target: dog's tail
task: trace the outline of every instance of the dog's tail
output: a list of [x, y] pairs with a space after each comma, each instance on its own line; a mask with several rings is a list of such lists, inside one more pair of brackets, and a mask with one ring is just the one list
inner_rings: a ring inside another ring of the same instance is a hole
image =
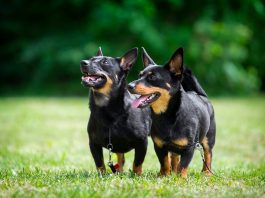
[[186, 67], [184, 67], [183, 77], [182, 81], [182, 85], [185, 91], [193, 91], [197, 93], [199, 95], [203, 96], [208, 97], [206, 93], [199, 83], [197, 79], [193, 74], [191, 70], [192, 69], [190, 69]]

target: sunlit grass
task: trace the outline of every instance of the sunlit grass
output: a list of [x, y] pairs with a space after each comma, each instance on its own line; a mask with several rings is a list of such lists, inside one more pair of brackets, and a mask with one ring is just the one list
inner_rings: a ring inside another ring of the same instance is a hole
[[[4, 196], [40, 196], [45, 197], [49, 195], [62, 196], [101, 197], [172, 197], [180, 196], [195, 197], [261, 197], [265, 195], [265, 96], [246, 99], [213, 99], [216, 114], [217, 126], [217, 141], [214, 151], [213, 169], [219, 177], [204, 177], [200, 172], [202, 165], [199, 153], [196, 152], [189, 170], [189, 178], [184, 180], [174, 175], [162, 178], [157, 176], [159, 166], [157, 158], [154, 152], [151, 140], [149, 142], [148, 153], [143, 167], [145, 171], [141, 177], [135, 177], [131, 172], [133, 157], [134, 152], [126, 153], [125, 173], [117, 176], [110, 175], [99, 177], [95, 171], [94, 162], [89, 151], [86, 126], [89, 115], [88, 102], [87, 98], [0, 98], [0, 197]], [[104, 158], [107, 159], [107, 151]]]

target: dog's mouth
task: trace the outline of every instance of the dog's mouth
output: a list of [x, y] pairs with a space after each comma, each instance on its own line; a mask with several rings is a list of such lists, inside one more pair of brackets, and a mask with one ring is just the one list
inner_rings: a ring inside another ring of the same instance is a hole
[[132, 102], [132, 107], [137, 108], [143, 108], [149, 105], [155, 101], [160, 97], [160, 93], [156, 92], [157, 93], [153, 93], [145, 95], [140, 95], [140, 97], [136, 99]]
[[93, 74], [83, 73], [83, 74], [82, 78], [81, 76], [82, 84], [87, 87], [92, 87], [96, 89], [99, 88], [103, 87], [106, 82], [107, 81], [105, 76], [102, 74]]

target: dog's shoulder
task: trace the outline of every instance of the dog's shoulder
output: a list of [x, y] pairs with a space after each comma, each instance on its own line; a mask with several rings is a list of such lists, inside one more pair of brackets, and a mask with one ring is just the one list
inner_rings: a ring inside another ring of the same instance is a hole
[[182, 101], [184, 108], [190, 112], [199, 114], [203, 114], [207, 113], [210, 115], [214, 114], [213, 113], [213, 107], [211, 103], [208, 98], [208, 97], [200, 95], [194, 91], [189, 91], [187, 92], [183, 91], [182, 97]]

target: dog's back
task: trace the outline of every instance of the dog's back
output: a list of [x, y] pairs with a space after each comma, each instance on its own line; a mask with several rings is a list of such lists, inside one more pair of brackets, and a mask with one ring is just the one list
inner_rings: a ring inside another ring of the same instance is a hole
[[[199, 136], [195, 138], [195, 142], [201, 141], [203, 140], [198, 137], [205, 137], [209, 131], [210, 128], [213, 121], [214, 116], [214, 112], [213, 107], [211, 103], [208, 99], [207, 97], [199, 95], [199, 94], [194, 91], [187, 91], [189, 92], [184, 91], [182, 94], [182, 100], [181, 111], [183, 111], [184, 112], [179, 114], [184, 115], [179, 117], [179, 119], [183, 118], [183, 120], [187, 119], [188, 117], [188, 122], [192, 121], [197, 123], [198, 127], [194, 132], [199, 134]], [[180, 123], [182, 122], [181, 120]]]
[[198, 94], [202, 96], [208, 97], [206, 93], [202, 87], [201, 86], [196, 77], [193, 75], [192, 70], [186, 67], [184, 67], [182, 83], [182, 85], [185, 91], [194, 91]]

